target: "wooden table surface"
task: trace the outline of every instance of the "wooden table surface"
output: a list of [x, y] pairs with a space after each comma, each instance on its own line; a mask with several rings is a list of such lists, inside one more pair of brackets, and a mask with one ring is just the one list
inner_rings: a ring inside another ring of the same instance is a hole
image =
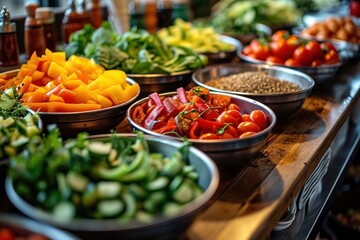
[[345, 65], [332, 80], [325, 84], [317, 85], [305, 102], [300, 110], [283, 122], [278, 122], [260, 154], [248, 162], [246, 166], [237, 169], [221, 170], [220, 186], [214, 199], [210, 206], [203, 212], [198, 217], [186, 234], [186, 239], [202, 240], [219, 239], [231, 240], [254, 239], [268, 239], [272, 230], [292, 202], [329, 148], [343, 125], [348, 123], [356, 103], [359, 99], [360, 77], [360, 61], [354, 61]]

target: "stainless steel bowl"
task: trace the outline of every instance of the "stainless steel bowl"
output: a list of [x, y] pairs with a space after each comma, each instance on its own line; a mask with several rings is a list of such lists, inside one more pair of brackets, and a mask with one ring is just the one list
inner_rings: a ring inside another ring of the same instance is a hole
[[[282, 67], [259, 64], [249, 64], [241, 63], [239, 64], [224, 64], [205, 68], [195, 72], [192, 77], [193, 81], [198, 85], [203, 86], [213, 91], [215, 91], [232, 94], [248, 97], [264, 104], [271, 108], [274, 112], [279, 120], [286, 118], [298, 110], [302, 105], [306, 98], [310, 93], [315, 84], [313, 79], [309, 76], [301, 72], [291, 69]], [[237, 92], [229, 90], [224, 90], [212, 87], [207, 85], [207, 81], [231, 75], [250, 71], [254, 72], [263, 72], [270, 76], [278, 78], [278, 79], [291, 82], [299, 86], [301, 90], [296, 92], [277, 94], [260, 94], [241, 92]]]
[[138, 82], [141, 87], [141, 96], [146, 96], [153, 92], [159, 92], [172, 91], [179, 87], [185, 87], [191, 80], [191, 76], [194, 71], [186, 70], [188, 71], [176, 72], [169, 74], [127, 74], [127, 76], [133, 79]]
[[61, 240], [76, 240], [80, 239], [71, 234], [47, 225], [41, 224], [25, 217], [13, 214], [1, 213], [0, 216], [0, 226], [7, 228], [13, 232], [17, 236], [22, 236], [21, 240], [22, 239], [28, 239], [29, 235], [36, 234], [45, 237], [46, 239]]
[[[206, 140], [188, 139], [193, 145], [206, 153], [214, 160], [218, 167], [223, 169], [243, 165], [256, 154], [258, 154], [261, 149], [264, 145], [266, 140], [276, 123], [276, 115], [269, 107], [255, 100], [240, 96], [226, 93], [220, 93], [223, 95], [227, 95], [231, 97], [231, 102], [234, 103], [240, 107], [242, 113], [249, 113], [253, 110], [258, 109], [263, 111], [266, 115], [270, 125], [265, 129], [249, 137], [241, 139], [237, 138], [231, 139], [224, 139]], [[173, 140], [182, 141], [181, 138], [156, 133], [143, 127], [138, 124], [131, 118], [131, 114], [135, 107], [143, 103], [150, 98], [146, 97], [132, 104], [127, 111], [127, 119], [130, 125], [133, 130], [139, 130], [147, 134], [154, 136]], [[176, 92], [167, 92], [159, 95], [164, 97], [176, 95]], [[217, 92], [211, 92], [211, 94], [220, 94]], [[230, 152], [232, 157], [230, 159], [229, 157]]]
[[[192, 201], [184, 205], [179, 212], [171, 216], [164, 216], [162, 215], [156, 216], [150, 221], [140, 221], [134, 220], [126, 222], [122, 222], [115, 219], [111, 220], [107, 219], [100, 220], [96, 219], [76, 219], [70, 222], [65, 223], [57, 220], [50, 214], [31, 205], [20, 197], [16, 192], [10, 177], [7, 178], [5, 186], [7, 195], [11, 202], [23, 213], [39, 221], [72, 231], [85, 239], [114, 239], [117, 235], [123, 239], [171, 239], [179, 236], [185, 232], [195, 218], [197, 213], [206, 207], [209, 201], [214, 195], [219, 183], [219, 173], [217, 167], [209, 157], [195, 147], [190, 147], [189, 156], [189, 161], [195, 168], [199, 175], [198, 183], [204, 190], [202, 194]], [[181, 142], [173, 141], [167, 139], [145, 136], [148, 142], [150, 150], [161, 153], [170, 157], [173, 152], [181, 146]], [[135, 138], [135, 134], [118, 134], [119, 136]], [[111, 135], [99, 135], [97, 136], [92, 136], [92, 139], [108, 137]]]
[[208, 65], [215, 64], [231, 62], [237, 55], [236, 56], [237, 51], [241, 51], [243, 47], [242, 43], [238, 40], [235, 38], [227, 36], [221, 35], [220, 37], [221, 41], [232, 45], [235, 47], [233, 51], [222, 51], [214, 53], [204, 53], [208, 58]]
[[[56, 124], [59, 128], [62, 136], [66, 138], [76, 136], [80, 132], [87, 132], [93, 134], [108, 133], [112, 129], [116, 127], [125, 118], [125, 114], [127, 107], [140, 95], [141, 89], [135, 97], [125, 102], [118, 105], [107, 108], [97, 110], [78, 112], [43, 112], [39, 111], [37, 112], [43, 123], [45, 131], [47, 126], [52, 124]], [[16, 76], [18, 70], [11, 71], [2, 73], [12, 77]], [[128, 77], [126, 82], [132, 85], [136, 84], [136, 81]]]
[[[343, 64], [342, 62], [336, 64], [322, 65], [315, 67], [292, 67], [286, 66], [283, 64], [270, 64], [268, 65], [279, 66], [284, 67], [296, 70], [307, 74], [311, 77], [313, 78], [316, 83], [317, 84], [321, 84], [327, 82], [333, 78], [339, 69]], [[243, 60], [246, 62], [256, 64], [269, 64], [264, 61], [259, 60], [251, 58], [247, 56], [246, 56], [240, 52], [238, 52], [238, 56]]]

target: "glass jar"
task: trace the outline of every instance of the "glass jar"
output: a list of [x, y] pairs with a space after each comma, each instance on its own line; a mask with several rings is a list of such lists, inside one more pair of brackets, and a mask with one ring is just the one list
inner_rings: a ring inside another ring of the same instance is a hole
[[43, 24], [44, 30], [45, 39], [46, 47], [52, 51], [56, 51], [57, 41], [56, 31], [55, 20], [55, 15], [53, 9], [49, 7], [41, 7], [36, 9], [36, 11], [35, 18], [41, 20]]
[[11, 66], [15, 66], [19, 64], [19, 50], [16, 32], [16, 27], [15, 23], [11, 22], [10, 21], [10, 14], [5, 5], [3, 8], [0, 14], [0, 66], [5, 67]]

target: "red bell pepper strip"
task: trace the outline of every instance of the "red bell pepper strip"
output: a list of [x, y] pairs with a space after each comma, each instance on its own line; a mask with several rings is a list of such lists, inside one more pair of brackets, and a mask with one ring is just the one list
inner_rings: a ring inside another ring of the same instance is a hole
[[168, 97], [163, 100], [163, 104], [165, 107], [168, 114], [170, 115], [174, 113], [175, 115], [178, 113], [173, 111], [177, 111], [178, 106], [179, 106], [182, 104], [177, 101], [176, 101], [169, 97]]
[[201, 134], [199, 126], [200, 125], [199, 122], [196, 121], [195, 123], [194, 121], [190, 129], [189, 134], [189, 138], [192, 139], [199, 139], [199, 138]]
[[165, 108], [164, 106], [155, 106], [153, 109], [145, 119], [144, 123], [144, 127], [150, 130], [149, 128], [153, 122], [154, 121], [161, 115]]
[[209, 109], [201, 115], [202, 117], [203, 118], [207, 120], [215, 120], [219, 115], [220, 114], [216, 111], [212, 109]]
[[131, 115], [131, 119], [136, 122], [140, 124], [142, 123], [145, 118], [146, 115], [145, 115], [143, 107], [142, 107], [139, 105], [140, 106], [136, 106], [134, 110], [132, 111]]
[[188, 97], [187, 99], [187, 94], [184, 88], [182, 86], [181, 88], [177, 88], [177, 93], [179, 101], [184, 104], [189, 102]]
[[212, 130], [216, 129], [215, 133], [219, 128], [220, 128], [224, 126], [224, 124], [220, 122], [216, 121], [212, 121], [201, 118], [198, 118], [196, 121], [200, 124], [199, 126], [204, 129]]
[[156, 92], [152, 93], [149, 95], [149, 98], [151, 98], [157, 106], [162, 106], [163, 104], [163, 103], [158, 93]]
[[170, 117], [167, 123], [163, 126], [159, 128], [152, 130], [152, 131], [163, 134], [163, 133], [172, 132], [176, 130], [178, 128], [175, 121], [173, 117]]

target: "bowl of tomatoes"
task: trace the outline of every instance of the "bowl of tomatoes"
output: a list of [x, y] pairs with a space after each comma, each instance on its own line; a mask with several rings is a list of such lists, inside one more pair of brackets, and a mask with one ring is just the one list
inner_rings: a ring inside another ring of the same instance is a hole
[[[261, 150], [276, 123], [276, 115], [269, 107], [255, 100], [232, 94], [213, 92], [206, 88], [201, 86], [196, 86], [187, 91], [183, 88], [178, 88], [176, 92], [171, 92], [159, 94], [155, 92], [151, 94], [147, 97], [139, 100], [131, 105], [127, 111], [127, 118], [130, 125], [133, 130], [138, 130], [157, 137], [167, 138], [180, 141], [186, 138], [195, 146], [210, 155], [220, 168], [232, 167], [242, 165]], [[228, 158], [229, 151], [234, 157]]]
[[285, 30], [276, 31], [270, 38], [259, 38], [252, 40], [250, 44], [244, 47], [242, 51], [238, 52], [238, 56], [243, 60], [247, 62], [259, 64], [267, 64], [287, 67], [301, 71], [309, 75], [318, 83], [322, 83], [332, 79], [338, 70], [342, 65], [342, 61], [337, 49], [332, 43], [324, 41], [322, 42], [315, 40], [304, 39], [292, 34]]

